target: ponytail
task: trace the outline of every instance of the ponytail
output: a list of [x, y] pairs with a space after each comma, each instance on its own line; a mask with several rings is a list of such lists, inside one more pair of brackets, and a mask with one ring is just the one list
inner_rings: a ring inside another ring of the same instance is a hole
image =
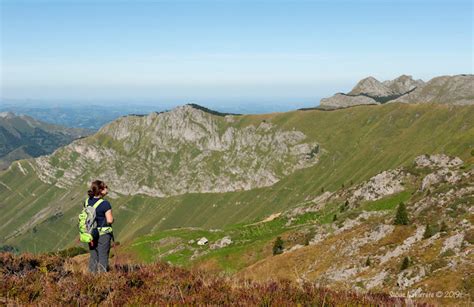
[[92, 182], [90, 188], [87, 193], [90, 198], [98, 196], [101, 196], [101, 191], [108, 187], [107, 186], [103, 181], [100, 180], [96, 180]]

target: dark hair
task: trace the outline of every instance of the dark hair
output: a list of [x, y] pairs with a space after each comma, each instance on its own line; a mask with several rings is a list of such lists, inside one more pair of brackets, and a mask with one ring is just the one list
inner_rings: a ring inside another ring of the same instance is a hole
[[107, 186], [104, 181], [98, 180], [96, 180], [92, 182], [89, 191], [88, 189], [88, 193], [89, 197], [100, 196], [101, 196], [101, 191], [108, 187]]

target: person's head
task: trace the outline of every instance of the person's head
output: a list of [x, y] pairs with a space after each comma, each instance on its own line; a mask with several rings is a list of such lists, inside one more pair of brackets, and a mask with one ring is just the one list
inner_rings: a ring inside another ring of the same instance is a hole
[[89, 197], [101, 197], [105, 196], [108, 192], [108, 188], [104, 181], [96, 180], [92, 182], [89, 191], [88, 189], [88, 193]]

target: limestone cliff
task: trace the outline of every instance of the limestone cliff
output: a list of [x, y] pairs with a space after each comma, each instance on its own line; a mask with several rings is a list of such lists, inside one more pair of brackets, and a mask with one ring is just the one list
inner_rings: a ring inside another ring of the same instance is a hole
[[152, 113], [146, 116], [131, 116], [123, 117], [105, 126], [93, 136], [79, 140], [57, 151], [52, 155], [35, 159], [35, 166], [40, 180], [61, 187], [70, 187], [97, 178], [105, 180], [116, 192], [127, 195], [142, 194], [161, 197], [188, 193], [221, 192], [245, 190], [272, 185], [295, 170], [313, 165], [318, 162], [319, 144], [305, 142], [306, 136], [300, 131], [283, 131], [265, 120], [256, 125], [239, 126], [233, 115], [221, 116], [214, 115], [189, 105], [185, 105], [164, 113]]

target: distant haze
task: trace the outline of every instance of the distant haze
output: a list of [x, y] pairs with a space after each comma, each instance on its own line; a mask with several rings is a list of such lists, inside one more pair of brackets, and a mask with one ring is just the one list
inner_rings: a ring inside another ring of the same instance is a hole
[[3, 103], [27, 100], [55, 101], [61, 104], [82, 103], [123, 103], [173, 105], [193, 102], [223, 110], [259, 104], [271, 111], [272, 106], [282, 110], [317, 105], [320, 97], [327, 97], [336, 92], [348, 92], [358, 80], [371, 75], [381, 80], [392, 79], [404, 73], [426, 80], [439, 75], [469, 73], [473, 72], [472, 1], [429, 1], [425, 0], [401, 1], [152, 1], [1, 0], [1, 62], [0, 97]]

